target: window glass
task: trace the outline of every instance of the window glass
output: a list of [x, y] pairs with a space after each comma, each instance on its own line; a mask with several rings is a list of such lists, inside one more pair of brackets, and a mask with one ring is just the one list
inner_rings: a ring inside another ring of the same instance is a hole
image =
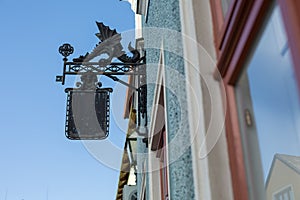
[[[264, 30], [250, 60], [246, 69], [243, 73], [236, 86], [236, 94], [240, 123], [241, 134], [244, 151], [245, 163], [250, 195], [250, 199], [274, 199], [273, 194], [278, 192], [278, 188], [283, 188], [290, 185], [294, 188], [300, 188], [300, 110], [299, 95], [286, 34], [284, 28], [282, 18], [279, 7], [275, 6]], [[275, 199], [294, 199], [293, 194], [288, 191], [277, 195]], [[299, 195], [296, 199], [300, 199]]]
[[221, 0], [222, 6], [223, 16], [225, 17], [227, 13], [229, 8], [232, 1], [233, 0]]

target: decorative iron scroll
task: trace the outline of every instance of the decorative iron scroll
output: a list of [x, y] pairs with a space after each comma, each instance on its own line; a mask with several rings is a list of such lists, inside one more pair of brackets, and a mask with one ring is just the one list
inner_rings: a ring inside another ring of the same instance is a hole
[[125, 73], [134, 72], [135, 66], [137, 66], [135, 63], [134, 66], [130, 65], [125, 65], [117, 63], [116, 64], [112, 63], [111, 65], [105, 66], [97, 66], [97, 63], [75, 63], [71, 62], [67, 64], [66, 69], [66, 73], [68, 74], [72, 74], [72, 73], [76, 74], [91, 71], [94, 73], [99, 74], [110, 72], [121, 72]]
[[72, 54], [74, 51], [74, 49], [70, 44], [66, 43], [59, 47], [59, 53], [62, 54], [65, 58]]
[[[60, 82], [64, 85], [66, 75], [81, 75], [81, 82], [76, 83], [77, 88], [68, 88], [65, 90], [67, 94], [67, 103], [66, 124], [65, 133], [67, 138], [74, 140], [95, 140], [104, 139], [108, 136], [109, 132], [110, 93], [112, 92], [112, 88], [101, 88], [102, 84], [98, 80], [97, 75], [104, 75], [126, 86], [136, 90], [139, 98], [138, 103], [138, 114], [139, 118], [138, 125], [141, 126], [141, 117], [143, 120], [143, 125], [147, 125], [147, 104], [147, 94], [145, 62], [146, 62], [145, 56], [141, 58], [140, 52], [132, 47], [130, 42], [128, 48], [132, 55], [128, 56], [123, 49], [121, 42], [121, 35], [115, 29], [111, 29], [100, 22], [96, 22], [99, 31], [96, 35], [100, 41], [91, 52], [73, 59], [70, 63], [67, 57], [73, 53], [74, 49], [70, 44], [66, 43], [59, 47], [59, 53], [64, 57], [63, 76], [56, 76], [56, 81]], [[130, 75], [136, 77], [138, 85], [131, 85], [119, 79], [117, 75]], [[117, 60], [121, 62], [112, 62]]]
[[[73, 59], [73, 62], [68, 62], [67, 57], [74, 52], [74, 48], [70, 44], [66, 43], [59, 47], [59, 53], [64, 56], [64, 68], [62, 76], [57, 76], [55, 81], [60, 82], [64, 85], [66, 75], [79, 75], [91, 71], [99, 75], [107, 73], [119, 73], [113, 75], [136, 75], [136, 68], [141, 65], [144, 65], [144, 58], [141, 58], [139, 51], [133, 48], [129, 42], [128, 49], [133, 56], [128, 56], [123, 50], [121, 43], [121, 35], [115, 29], [111, 30], [108, 26], [106, 26], [102, 23], [96, 21], [99, 31], [96, 35], [100, 41], [92, 51], [91, 53], [87, 53], [78, 57]], [[122, 62], [112, 62], [114, 58], [115, 58]]]

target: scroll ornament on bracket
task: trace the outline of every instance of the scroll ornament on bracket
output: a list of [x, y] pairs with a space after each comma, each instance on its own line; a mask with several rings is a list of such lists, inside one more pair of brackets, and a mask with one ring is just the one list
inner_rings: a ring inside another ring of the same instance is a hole
[[[67, 98], [66, 127], [65, 132], [68, 139], [85, 140], [104, 139], [108, 136], [109, 130], [109, 119], [110, 99], [109, 94], [113, 92], [112, 88], [102, 88], [102, 83], [98, 81], [97, 75], [104, 75], [136, 91], [138, 96], [137, 105], [138, 118], [136, 131], [141, 135], [146, 135], [147, 117], [147, 97], [146, 74], [146, 56], [141, 57], [139, 51], [133, 48], [129, 42], [128, 49], [132, 55], [128, 56], [123, 49], [121, 42], [121, 35], [115, 29], [111, 30], [108, 26], [96, 21], [99, 31], [96, 35], [100, 41], [91, 52], [73, 59], [73, 62], [69, 62], [67, 57], [73, 53], [74, 49], [70, 44], [66, 43], [59, 47], [59, 52], [63, 57], [63, 75], [56, 77], [56, 81], [65, 84], [65, 77], [68, 75], [80, 75], [80, 82], [76, 82], [76, 88], [66, 88]], [[132, 85], [119, 79], [117, 75], [126, 75], [136, 77], [137, 85]], [[91, 117], [92, 112], [96, 112], [96, 117]], [[122, 62], [111, 62], [116, 59]]]

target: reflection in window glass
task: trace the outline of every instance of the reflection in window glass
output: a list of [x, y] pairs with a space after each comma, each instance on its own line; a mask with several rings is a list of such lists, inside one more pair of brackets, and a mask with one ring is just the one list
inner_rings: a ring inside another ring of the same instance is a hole
[[294, 194], [291, 186], [288, 187], [281, 190], [275, 194], [274, 193], [273, 200], [294, 200]]
[[[292, 193], [290, 189], [284, 190], [278, 193], [282, 188], [300, 188], [300, 110], [299, 95], [289, 49], [280, 11], [279, 7], [275, 7], [273, 12], [263, 33], [246, 70], [241, 77], [236, 87], [236, 91], [240, 120], [240, 126], [244, 151], [247, 177], [254, 189], [258, 184], [261, 190], [253, 189], [252, 192], [263, 193], [259, 198], [263, 196], [268, 200], [279, 199], [300, 199], [300, 193]], [[245, 119], [245, 110], [251, 111], [253, 120], [252, 125], [242, 121]], [[253, 197], [254, 200], [256, 193]]]

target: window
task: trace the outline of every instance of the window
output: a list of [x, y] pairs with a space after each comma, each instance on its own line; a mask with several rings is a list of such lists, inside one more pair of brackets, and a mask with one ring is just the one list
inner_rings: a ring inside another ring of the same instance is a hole
[[[224, 20], [222, 4], [217, 0], [210, 0], [214, 26], [215, 46], [217, 57], [216, 73], [221, 73], [227, 94], [223, 101], [227, 103], [226, 124], [226, 131], [231, 172], [231, 176], [233, 184], [234, 199], [239, 200], [265, 199], [268, 194], [265, 189], [272, 165], [275, 171], [284, 165], [274, 158], [279, 156], [294, 160], [299, 157], [299, 130], [298, 112], [299, 108], [300, 64], [300, 34], [300, 1], [279, 1], [264, 0], [258, 1], [232, 0]], [[268, 59], [258, 58], [259, 52], [262, 47], [268, 48], [267, 53], [276, 52], [277, 57], [268, 57]], [[272, 27], [266, 32], [273, 32], [273, 41], [269, 46], [263, 43], [267, 41], [261, 38], [271, 39], [261, 32], [268, 30], [267, 26]], [[281, 126], [275, 121], [270, 122], [272, 118], [281, 119]], [[282, 11], [282, 18], [274, 9], [274, 3], [278, 4], [275, 10]], [[273, 195], [281, 186], [272, 192], [269, 199], [273, 199]], [[262, 95], [266, 96], [262, 100], [258, 100]], [[258, 102], [266, 104], [258, 107]], [[267, 25], [270, 21], [272, 25]], [[279, 110], [279, 114], [274, 112]], [[268, 126], [273, 128], [263, 128]], [[266, 113], [270, 115], [261, 115]], [[267, 136], [263, 136], [265, 132]]]
[[281, 154], [287, 162], [294, 162], [294, 160], [300, 160], [300, 104], [297, 83], [285, 32], [279, 7], [277, 5], [273, 10], [271, 16], [268, 20], [263, 32], [253, 52], [253, 56], [249, 60], [235, 87], [240, 129], [245, 159], [246, 173], [248, 181], [248, 185], [253, 184], [250, 188], [251, 193], [248, 195], [254, 199], [265, 199], [264, 196], [270, 196], [269, 192], [273, 192], [272, 185], [291, 184], [293, 181], [300, 182], [299, 177], [292, 177], [288, 180], [283, 180], [279, 177], [287, 177], [290, 172], [288, 168], [284, 168], [280, 170], [273, 171], [277, 169], [271, 166], [277, 154]]
[[273, 200], [294, 200], [295, 198], [294, 199], [294, 194], [291, 186], [288, 187], [284, 189], [283, 189], [277, 193], [273, 196]]
[[136, 13], [138, 14], [145, 15], [146, 17], [147, 13], [149, 0], [137, 0], [137, 9]]
[[229, 9], [229, 7], [231, 4], [233, 0], [221, 0], [222, 6], [223, 16], [225, 17]]
[[165, 128], [163, 128], [163, 132], [162, 141], [163, 147], [160, 153], [160, 157], [161, 163], [160, 169], [161, 187], [161, 199], [163, 200], [167, 200], [168, 198], [168, 174], [167, 157], [166, 134]]
[[132, 7], [132, 10], [138, 14], [142, 15], [147, 16], [147, 15], [149, 0], [127, 0], [131, 3]]
[[146, 172], [147, 166], [146, 161], [143, 162], [143, 167], [142, 174], [140, 190], [139, 199], [141, 200], [145, 200], [146, 198], [146, 190], [147, 180], [146, 176], [147, 174], [147, 170]]
[[161, 49], [159, 61], [157, 79], [157, 83], [155, 87], [153, 106], [153, 112], [151, 117], [150, 142], [150, 146], [151, 150], [156, 154], [155, 156], [158, 161], [159, 166], [158, 171], [159, 178], [154, 184], [158, 185], [159, 187], [160, 194], [155, 197], [163, 200], [167, 200], [169, 197], [169, 183], [168, 152], [168, 138], [166, 120], [167, 122], [166, 116], [165, 109], [165, 72], [164, 51], [162, 45]]

